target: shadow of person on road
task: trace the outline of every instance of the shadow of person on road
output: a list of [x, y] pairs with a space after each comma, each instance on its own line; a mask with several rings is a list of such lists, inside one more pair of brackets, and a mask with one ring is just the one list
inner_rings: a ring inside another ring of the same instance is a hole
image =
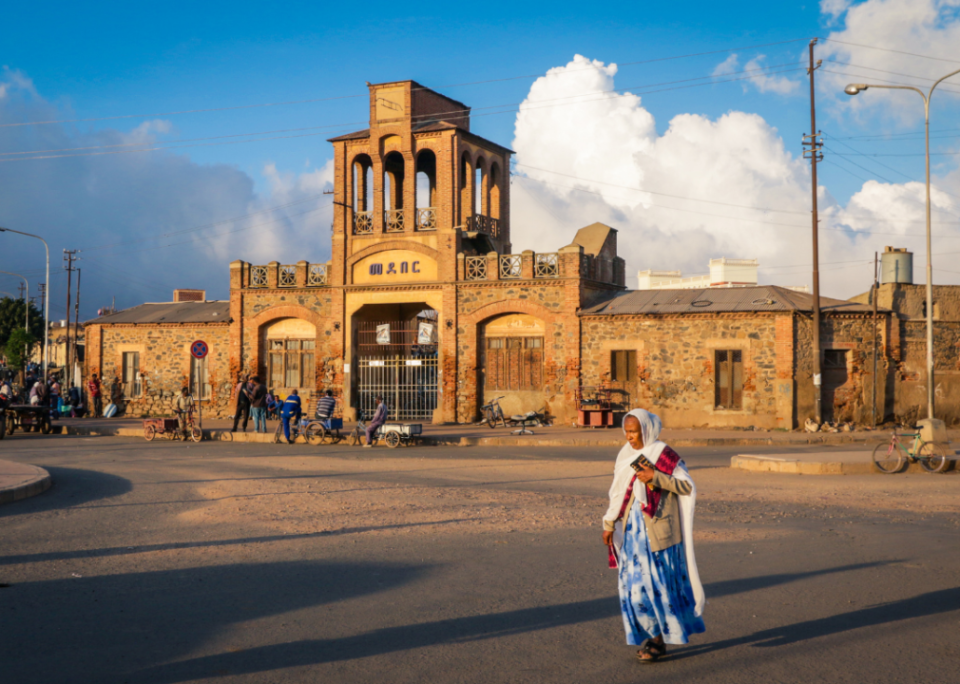
[[[428, 575], [435, 566], [392, 563], [287, 562], [238, 564], [23, 583], [4, 590], [3, 600], [13, 611], [4, 616], [10, 627], [16, 615], [16, 629], [4, 629], [2, 650], [12, 655], [4, 664], [3, 681], [79, 684], [83, 682], [146, 681], [138, 675], [128, 678], [125, 673], [150, 670], [159, 664], [186, 656], [232, 625], [393, 589]], [[44, 607], [56, 606], [55, 612]]]
[[14, 505], [0, 507], [0, 518], [72, 507], [98, 500], [120, 496], [131, 491], [133, 486], [130, 480], [116, 475], [92, 470], [48, 466], [37, 463], [50, 473], [53, 483], [50, 489], [40, 495], [18, 502]]

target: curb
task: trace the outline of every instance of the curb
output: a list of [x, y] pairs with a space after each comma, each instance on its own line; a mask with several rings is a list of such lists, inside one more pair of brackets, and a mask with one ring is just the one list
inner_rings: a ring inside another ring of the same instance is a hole
[[[817, 445], [832, 446], [836, 445], [880, 443], [887, 439], [886, 434], [877, 432], [866, 435], [840, 434], [829, 439], [814, 434], [798, 436], [789, 440], [778, 440], [768, 437], [730, 437], [671, 439], [670, 443], [677, 447], [777, 446], [782, 447]], [[421, 438], [421, 444], [432, 446], [483, 447], [515, 446], [538, 447], [586, 447], [619, 448], [623, 446], [623, 439], [608, 439], [596, 440], [530, 436], [472, 437], [452, 436], [426, 436]], [[55, 433], [86, 436], [108, 436], [143, 437], [143, 430], [139, 428], [121, 427], [115, 428], [107, 427], [89, 428], [81, 426], [62, 426], [53, 427]], [[240, 443], [273, 443], [273, 433], [233, 433], [224, 429], [204, 429], [204, 440]]]
[[25, 465], [21, 467], [32, 469], [33, 473], [31, 477], [27, 475], [24, 481], [12, 486], [0, 489], [0, 505], [22, 500], [42, 493], [52, 486], [52, 479], [49, 473], [45, 469], [35, 466], [27, 466]]
[[[808, 462], [770, 456], [739, 455], [731, 458], [731, 468], [749, 472], [807, 475], [862, 475], [866, 474], [877, 475], [884, 474], [875, 470], [870, 462]], [[922, 467], [916, 463], [911, 463], [900, 473], [925, 473]], [[954, 458], [950, 460], [943, 472], [949, 472], [957, 468], [957, 462]]]

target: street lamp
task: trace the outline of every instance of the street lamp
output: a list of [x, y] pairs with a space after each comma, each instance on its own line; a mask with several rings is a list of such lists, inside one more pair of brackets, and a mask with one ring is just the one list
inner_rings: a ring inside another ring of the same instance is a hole
[[21, 278], [24, 282], [25, 290], [24, 300], [26, 313], [25, 324], [25, 330], [29, 333], [29, 285], [27, 279], [23, 276], [19, 274], [0, 270], [1, 273]]
[[7, 228], [0, 227], [0, 232], [9, 232], [35, 238], [43, 242], [46, 254], [46, 281], [47, 285], [44, 292], [44, 335], [43, 358], [43, 377], [45, 381], [48, 376], [48, 343], [49, 321], [49, 291], [50, 287], [49, 270], [49, 249], [46, 241], [40, 236]]
[[926, 268], [926, 314], [927, 336], [927, 387], [928, 419], [933, 420], [935, 395], [934, 370], [932, 260], [931, 221], [931, 196], [929, 134], [929, 105], [934, 89], [943, 81], [960, 73], [959, 69], [936, 80], [926, 94], [917, 87], [909, 86], [865, 84], [848, 84], [843, 91], [852, 96], [871, 88], [911, 90], [917, 93], [923, 98], [925, 114], [926, 197], [926, 249], [927, 253]]

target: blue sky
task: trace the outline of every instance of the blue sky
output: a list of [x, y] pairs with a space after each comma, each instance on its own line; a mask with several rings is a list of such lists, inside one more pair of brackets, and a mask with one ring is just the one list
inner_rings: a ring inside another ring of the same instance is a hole
[[[0, 128], [0, 153], [91, 147], [90, 156], [66, 158], [56, 151], [0, 164], [0, 225], [48, 234], [57, 264], [63, 247], [85, 250], [86, 316], [116, 295], [120, 306], [166, 299], [175, 286], [203, 286], [214, 296], [226, 297], [227, 263], [234, 258], [268, 261], [306, 252], [317, 261], [328, 256], [329, 220], [321, 209], [302, 215], [325, 186], [324, 166], [331, 155], [327, 137], [366, 126], [366, 82], [412, 78], [474, 107], [473, 130], [488, 138], [531, 151], [533, 140], [516, 139], [517, 106], [529, 96], [536, 79], [582, 55], [605, 65], [619, 64], [613, 88], [641, 95], [639, 106], [653, 118], [649, 141], [665, 135], [676, 116], [716, 122], [732, 111], [756, 116], [782, 140], [782, 152], [799, 157], [801, 135], [809, 130], [809, 103], [802, 63], [809, 37], [820, 36], [916, 52], [944, 60], [960, 56], [955, 47], [956, 9], [953, 0], [867, 0], [849, 10], [842, 0], [815, 3], [630, 3], [494, 3], [451, 5], [447, 3], [173, 3], [158, 7], [115, 3], [20, 5], [3, 11], [10, 30], [2, 46], [0, 122], [98, 120]], [[922, 179], [922, 139], [901, 134], [922, 130], [918, 101], [867, 92], [852, 104], [838, 92], [856, 74], [903, 80], [952, 69], [949, 62], [825, 43], [822, 56], [858, 65], [826, 64], [820, 88], [819, 128], [835, 139], [819, 179], [840, 211], [848, 211], [870, 179], [887, 185], [883, 201], [898, 202], [896, 185]], [[747, 256], [755, 240], [744, 234], [740, 250], [733, 230], [712, 235], [712, 225], [662, 225], [622, 198], [604, 196], [607, 207], [586, 206], [544, 178], [529, 177], [526, 201], [515, 191], [515, 233], [526, 218], [557, 242], [591, 211], [660, 247], [628, 254], [631, 268], [703, 269], [708, 256]], [[199, 243], [148, 240], [153, 236], [241, 217], [286, 202], [298, 202], [281, 221], [211, 241], [202, 230], [191, 234]], [[105, 155], [103, 145], [263, 133], [259, 142], [239, 142], [244, 137], [200, 141], [166, 151]], [[800, 236], [764, 247], [761, 263], [784, 266], [783, 276], [804, 284], [803, 259], [793, 258]], [[38, 271], [33, 252], [0, 236], [0, 269]], [[956, 166], [956, 138], [937, 137], [934, 171], [949, 185]], [[934, 130], [956, 129], [957, 98], [947, 93], [934, 104]], [[748, 203], [759, 206], [798, 201], [770, 183], [773, 170]], [[681, 228], [709, 238], [703, 251], [672, 257], [669, 245], [682, 244]], [[734, 81], [751, 63], [776, 82]], [[572, 170], [591, 183], [600, 179], [596, 159]], [[859, 257], [882, 247], [879, 234], [872, 243], [848, 241]], [[847, 296], [867, 287], [838, 279], [835, 294]], [[240, 109], [230, 107], [327, 98], [341, 99]], [[784, 171], [801, 183], [802, 170], [781, 160]], [[742, 124], [717, 134], [754, 136]], [[837, 226], [864, 231], [838, 214]], [[637, 177], [655, 183], [650, 165]], [[221, 111], [167, 114], [201, 108]], [[712, 52], [706, 55], [668, 60], [662, 58]], [[859, 153], [912, 156], [860, 157]], [[65, 279], [58, 273], [53, 298]], [[417, 14], [397, 16], [397, 6]], [[771, 158], [783, 157], [771, 142]]]

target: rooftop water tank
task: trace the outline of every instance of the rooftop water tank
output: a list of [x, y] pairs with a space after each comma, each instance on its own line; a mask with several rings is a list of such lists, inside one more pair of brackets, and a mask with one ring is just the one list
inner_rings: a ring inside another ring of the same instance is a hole
[[896, 248], [887, 246], [881, 256], [880, 271], [880, 284], [893, 283], [913, 284], [913, 254], [905, 248]]

